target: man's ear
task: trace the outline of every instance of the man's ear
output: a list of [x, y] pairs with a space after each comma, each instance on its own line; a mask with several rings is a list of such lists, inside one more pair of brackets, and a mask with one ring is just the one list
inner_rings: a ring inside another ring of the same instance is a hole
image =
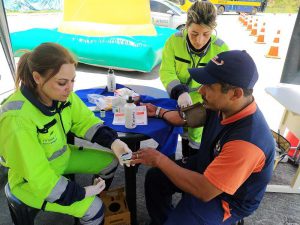
[[38, 72], [34, 71], [32, 74], [33, 78], [36, 83], [36, 84], [40, 84], [41, 82], [41, 76]]
[[240, 98], [243, 97], [244, 93], [242, 88], [235, 88], [233, 91], [233, 96], [232, 94], [231, 100], [235, 100]]

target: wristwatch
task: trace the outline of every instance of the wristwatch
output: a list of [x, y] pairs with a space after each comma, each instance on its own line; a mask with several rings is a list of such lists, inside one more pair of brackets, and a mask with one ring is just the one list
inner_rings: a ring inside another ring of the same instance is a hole
[[159, 112], [160, 114], [161, 107], [157, 107], [155, 114], [156, 117], [159, 118]]

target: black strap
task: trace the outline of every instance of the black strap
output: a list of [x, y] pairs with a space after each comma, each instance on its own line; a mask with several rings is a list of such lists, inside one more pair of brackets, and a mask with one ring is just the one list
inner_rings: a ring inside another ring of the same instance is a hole
[[191, 63], [191, 61], [186, 59], [180, 58], [182, 57], [175, 56], [175, 59], [182, 62], [189, 64]]
[[[192, 53], [192, 49], [191, 51], [188, 41], [189, 43], [188, 38], [188, 34], [186, 37], [186, 47], [192, 61], [192, 68], [198, 68], [199, 66], [203, 66], [207, 64], [205, 63], [201, 63], [202, 58], [204, 57], [210, 48], [212, 41], [210, 38], [208, 45], [207, 46], [200, 54]], [[193, 57], [193, 54], [198, 56], [199, 58], [198, 62], [196, 64]], [[190, 76], [187, 81], [186, 84], [188, 87], [192, 80], [192, 77]]]
[[43, 204], [42, 205], [41, 210], [45, 211], [46, 205], [47, 205], [47, 201], [44, 200]]
[[57, 120], [54, 118], [53, 120], [46, 124], [44, 126], [42, 129], [39, 129], [37, 126], [37, 132], [40, 133], [47, 133], [49, 129], [57, 123]]

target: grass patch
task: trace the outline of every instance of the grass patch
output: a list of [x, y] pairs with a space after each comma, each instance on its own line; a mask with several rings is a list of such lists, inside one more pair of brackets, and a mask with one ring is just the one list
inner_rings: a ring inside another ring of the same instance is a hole
[[267, 13], [297, 13], [299, 9], [300, 5], [300, 0], [268, 0], [268, 5], [265, 11]]

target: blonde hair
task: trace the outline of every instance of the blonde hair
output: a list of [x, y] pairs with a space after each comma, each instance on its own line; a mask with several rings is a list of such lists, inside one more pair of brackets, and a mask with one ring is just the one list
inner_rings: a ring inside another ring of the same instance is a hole
[[213, 30], [217, 25], [216, 20], [217, 14], [217, 10], [216, 8], [211, 2], [207, 1], [195, 1], [189, 9], [187, 14], [187, 18], [186, 27], [188, 27], [193, 23], [210, 27]]

